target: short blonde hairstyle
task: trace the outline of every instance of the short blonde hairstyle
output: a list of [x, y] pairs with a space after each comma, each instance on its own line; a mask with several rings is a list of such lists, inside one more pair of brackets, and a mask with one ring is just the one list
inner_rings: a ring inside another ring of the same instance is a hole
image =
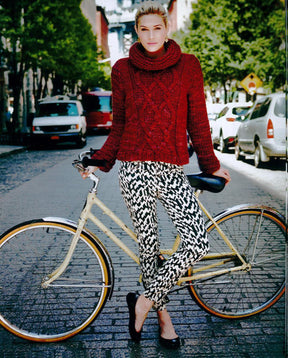
[[154, 14], [158, 15], [162, 18], [164, 23], [167, 28], [168, 24], [168, 18], [167, 13], [165, 9], [161, 4], [156, 1], [144, 1], [140, 6], [137, 11], [135, 17], [135, 24], [136, 28], [138, 28], [139, 20], [141, 16], [145, 15]]

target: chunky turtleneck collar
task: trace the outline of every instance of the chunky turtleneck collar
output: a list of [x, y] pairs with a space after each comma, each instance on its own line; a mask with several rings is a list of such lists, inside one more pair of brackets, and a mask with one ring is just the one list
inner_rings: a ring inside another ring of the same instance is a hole
[[181, 50], [179, 45], [173, 40], [169, 39], [167, 43], [165, 43], [166, 53], [162, 56], [156, 59], [152, 59], [145, 55], [143, 47], [140, 43], [134, 43], [130, 49], [129, 55], [129, 59], [130, 59], [133, 65], [140, 69], [150, 71], [154, 71], [161, 70], [165, 69], [174, 65], [179, 61], [181, 54]]

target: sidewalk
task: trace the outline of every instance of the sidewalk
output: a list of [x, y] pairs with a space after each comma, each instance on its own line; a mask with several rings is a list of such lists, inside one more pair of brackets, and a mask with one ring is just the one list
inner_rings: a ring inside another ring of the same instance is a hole
[[8, 155], [11, 153], [13, 153], [24, 150], [26, 148], [22, 146], [6, 145], [0, 145], [0, 157]]

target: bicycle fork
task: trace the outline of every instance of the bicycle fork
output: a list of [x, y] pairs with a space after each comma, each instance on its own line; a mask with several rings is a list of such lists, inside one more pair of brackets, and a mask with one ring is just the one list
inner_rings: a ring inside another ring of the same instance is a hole
[[43, 278], [42, 284], [41, 284], [43, 288], [47, 288], [52, 282], [59, 278], [66, 269], [71, 259], [78, 242], [87, 220], [88, 213], [89, 213], [92, 206], [93, 205], [91, 201], [87, 200], [87, 201], [82, 211], [78, 222], [77, 229], [74, 235], [71, 243], [65, 258], [64, 260], [59, 267], [56, 268], [53, 272]]

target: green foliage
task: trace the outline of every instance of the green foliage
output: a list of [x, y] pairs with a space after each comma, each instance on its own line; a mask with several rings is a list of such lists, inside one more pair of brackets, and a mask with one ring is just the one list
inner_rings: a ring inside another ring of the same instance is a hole
[[[1, 33], [8, 45], [5, 53], [10, 69], [15, 72], [15, 77], [21, 81], [25, 72], [30, 68], [35, 71], [40, 69], [43, 78], [52, 78], [54, 85], [60, 87], [53, 90], [60, 90], [64, 83], [72, 90], [80, 81], [85, 88], [92, 77], [94, 84], [100, 86], [107, 85], [108, 81], [102, 65], [97, 62], [101, 55], [97, 48], [96, 41], [89, 23], [82, 13], [80, 7], [81, 0], [63, 0], [54, 2], [49, 0], [12, 0], [6, 1], [2, 0], [0, 12]], [[17, 83], [20, 88], [22, 83]]]
[[174, 34], [184, 52], [193, 53], [200, 59], [206, 83], [210, 85], [220, 83], [224, 86], [227, 81], [236, 80], [241, 81], [247, 75], [252, 72], [256, 74], [264, 81], [264, 85], [274, 90], [283, 86], [285, 82], [285, 53], [283, 45], [285, 38], [285, 17], [284, 4], [279, 0], [198, 0], [197, 4], [193, 5], [193, 9], [187, 29]]

